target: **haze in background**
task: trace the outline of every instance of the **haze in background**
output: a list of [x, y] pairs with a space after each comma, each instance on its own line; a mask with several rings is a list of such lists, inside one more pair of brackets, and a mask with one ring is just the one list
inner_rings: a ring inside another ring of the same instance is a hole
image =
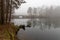
[[48, 6], [46, 7], [55, 6], [60, 6], [60, 0], [25, 0], [27, 3], [21, 5], [19, 9], [15, 10], [15, 15], [26, 15], [27, 13], [28, 6], [29, 7], [44, 7]]

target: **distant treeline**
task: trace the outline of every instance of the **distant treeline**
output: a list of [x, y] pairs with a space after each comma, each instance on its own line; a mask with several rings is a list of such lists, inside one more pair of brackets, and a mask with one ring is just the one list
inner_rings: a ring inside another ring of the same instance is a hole
[[32, 15], [43, 16], [51, 17], [52, 19], [52, 17], [55, 18], [59, 18], [60, 16], [60, 6], [52, 6], [50, 7], [36, 7], [38, 8], [29, 7], [27, 11], [28, 15]]

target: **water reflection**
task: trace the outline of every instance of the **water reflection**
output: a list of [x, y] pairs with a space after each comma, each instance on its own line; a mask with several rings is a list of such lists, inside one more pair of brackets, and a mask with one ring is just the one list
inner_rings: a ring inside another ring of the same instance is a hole
[[[18, 32], [18, 38], [23, 40], [60, 40], [60, 23], [59, 23], [60, 21], [58, 22], [56, 20], [51, 20], [51, 19], [29, 19], [29, 20], [27, 20], [25, 23], [27, 24], [27, 25], [26, 24], [24, 28], [25, 28], [25, 31], [21, 29], [20, 29], [20, 31]], [[20, 20], [20, 19], [19, 19]], [[23, 21], [23, 20], [22, 21]], [[24, 20], [25, 21], [25, 20]], [[24, 22], [23, 22], [24, 23]]]
[[42, 30], [48, 29], [48, 30], [52, 28], [56, 28], [60, 26], [60, 24], [57, 23], [57, 21], [53, 22], [51, 20], [45, 19], [31, 19], [27, 21], [27, 24], [31, 25], [31, 27], [39, 27], [41, 31]]

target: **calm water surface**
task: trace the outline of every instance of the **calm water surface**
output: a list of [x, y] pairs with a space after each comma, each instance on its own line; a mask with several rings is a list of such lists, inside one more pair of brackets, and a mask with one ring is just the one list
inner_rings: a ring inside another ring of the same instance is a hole
[[24, 25], [31, 24], [31, 27], [25, 27], [25, 30], [21, 29], [19, 31], [17, 35], [19, 39], [24, 40], [60, 40], [60, 21], [56, 20], [44, 19], [14, 19], [15, 26], [16, 25], [20, 26], [18, 25]]

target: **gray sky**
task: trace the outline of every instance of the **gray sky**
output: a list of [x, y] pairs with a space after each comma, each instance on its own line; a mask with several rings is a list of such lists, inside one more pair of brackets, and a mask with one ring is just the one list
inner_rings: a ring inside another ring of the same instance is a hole
[[20, 15], [18, 14], [23, 15], [27, 14], [27, 11], [28, 7], [37, 7], [48, 6], [48, 7], [51, 6], [60, 6], [60, 0], [25, 0], [27, 3], [21, 5], [20, 8], [15, 11], [15, 15], [16, 14]]

